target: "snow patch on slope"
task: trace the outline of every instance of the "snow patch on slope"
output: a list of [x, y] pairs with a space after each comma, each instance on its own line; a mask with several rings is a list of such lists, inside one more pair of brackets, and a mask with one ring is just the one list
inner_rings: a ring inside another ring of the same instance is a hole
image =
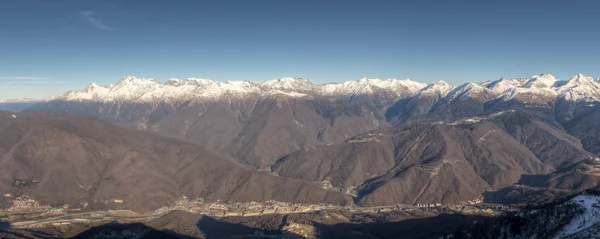
[[583, 214], [579, 215], [572, 219], [571, 222], [560, 231], [555, 238], [562, 238], [566, 236], [571, 235], [584, 230], [596, 224], [600, 223], [600, 197], [591, 195], [580, 195], [570, 200], [569, 202], [575, 203], [582, 207], [585, 211]]
[[433, 125], [462, 125], [479, 123], [480, 122], [489, 120], [503, 115], [510, 114], [514, 113], [516, 111], [512, 110], [507, 110], [505, 111], [498, 112], [488, 115], [489, 116], [474, 117], [461, 119], [454, 121], [439, 121], [431, 123]]

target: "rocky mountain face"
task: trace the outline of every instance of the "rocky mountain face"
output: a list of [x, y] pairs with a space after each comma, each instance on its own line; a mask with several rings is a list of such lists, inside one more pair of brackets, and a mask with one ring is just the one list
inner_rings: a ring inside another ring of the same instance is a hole
[[33, 106], [30, 110], [56, 110], [72, 115], [90, 116], [128, 127], [181, 139], [207, 148], [250, 168], [266, 170], [285, 178], [293, 178], [308, 183], [319, 183], [354, 196], [355, 202], [364, 205], [451, 203], [474, 199], [488, 191], [507, 192], [520, 187], [536, 192], [555, 190], [582, 190], [598, 184], [599, 126], [600, 109], [596, 105], [600, 98], [600, 81], [579, 73], [565, 82], [547, 73], [529, 78], [509, 79], [452, 86], [442, 81], [428, 84], [405, 80], [364, 79], [334, 84], [313, 84], [302, 78], [284, 78], [257, 83], [245, 81], [218, 82], [202, 79], [170, 80], [164, 83], [155, 80], [126, 77], [114, 85], [102, 86], [94, 84], [82, 91], [73, 91], [53, 97]]
[[[342, 143], [324, 146], [311, 150], [298, 151], [280, 160], [274, 165], [272, 170], [282, 176], [320, 182], [327, 181], [336, 187], [353, 189], [357, 191], [357, 198], [362, 205], [388, 205], [397, 202], [414, 204], [455, 203], [474, 199], [485, 192], [499, 190], [517, 183], [530, 186], [575, 189], [577, 183], [588, 182], [599, 183], [590, 179], [557, 173], [568, 169], [581, 162], [596, 159], [594, 155], [584, 150], [577, 139], [546, 123], [532, 120], [518, 111], [505, 111], [485, 117], [468, 118], [455, 121], [444, 121], [386, 128], [355, 137]], [[595, 179], [599, 175], [597, 171], [592, 170], [584, 173]], [[567, 183], [562, 181], [569, 179], [576, 182]], [[537, 177], [525, 177], [525, 175], [537, 175]], [[554, 177], [552, 173], [561, 175]], [[569, 170], [578, 172], [582, 170]]]
[[140, 79], [130, 76], [119, 81], [116, 85], [104, 86], [93, 84], [84, 90], [71, 92], [51, 98], [31, 108], [38, 110], [61, 110], [69, 114], [91, 116], [130, 127], [151, 131], [183, 139], [225, 152], [244, 163], [259, 168], [266, 168], [276, 160], [294, 151], [329, 143], [341, 142], [356, 135], [380, 128], [390, 126], [385, 120], [385, 109], [399, 98], [414, 94], [426, 85], [408, 80], [394, 80], [364, 79], [337, 84], [313, 85], [305, 79], [287, 78], [255, 83], [245, 81], [237, 82], [219, 82], [197, 79], [176, 80], [172, 79], [164, 83], [149, 79]]
[[45, 205], [67, 204], [77, 208], [93, 210], [122, 208], [137, 211], [149, 211], [171, 204], [180, 197], [185, 196], [191, 199], [200, 198], [210, 201], [220, 200], [239, 201], [262, 201], [273, 200], [293, 202], [303, 201], [312, 203], [325, 202], [342, 205], [351, 203], [352, 199], [347, 195], [326, 190], [309, 182], [291, 178], [276, 177], [253, 169], [225, 156], [214, 153], [198, 145], [141, 131], [123, 128], [93, 118], [63, 116], [56, 113], [44, 113], [26, 112], [20, 113], [0, 112], [0, 130], [3, 136], [0, 140], [0, 191], [3, 198], [12, 199], [25, 195]]

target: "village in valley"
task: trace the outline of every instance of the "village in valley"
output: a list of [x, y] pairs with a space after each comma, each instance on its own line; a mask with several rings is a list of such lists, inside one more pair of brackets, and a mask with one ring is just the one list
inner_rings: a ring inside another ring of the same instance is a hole
[[[201, 198], [189, 200], [185, 195], [175, 202], [173, 206], [160, 208], [151, 213], [142, 214], [127, 210], [114, 210], [86, 212], [85, 208], [77, 208], [66, 205], [55, 207], [44, 205], [26, 196], [13, 198], [11, 207], [5, 210], [0, 210], [0, 220], [9, 221], [13, 227], [22, 228], [38, 228], [52, 226], [58, 228], [67, 227], [73, 224], [91, 225], [116, 221], [122, 223], [142, 222], [158, 218], [170, 212], [179, 210], [197, 214], [218, 217], [246, 217], [273, 214], [307, 213], [326, 210], [336, 211], [345, 211], [353, 213], [382, 213], [398, 211], [407, 212], [417, 211], [430, 212], [438, 214], [449, 213], [457, 213], [496, 216], [517, 209], [508, 206], [482, 203], [482, 197], [460, 204], [454, 205], [443, 205], [439, 203], [407, 205], [398, 204], [391, 206], [370, 207], [344, 206], [325, 204], [311, 204], [280, 202], [272, 200], [264, 202], [226, 202], [222, 201], [208, 202]], [[123, 203], [122, 199], [111, 199], [109, 203]]]

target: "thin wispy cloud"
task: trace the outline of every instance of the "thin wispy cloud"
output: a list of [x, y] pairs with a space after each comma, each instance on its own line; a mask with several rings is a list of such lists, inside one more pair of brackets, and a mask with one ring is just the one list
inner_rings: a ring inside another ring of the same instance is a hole
[[13, 76], [11, 77], [3, 77], [0, 79], [7, 80], [26, 80], [24, 81], [31, 80], [46, 80], [47, 78], [38, 77], [22, 76]]
[[62, 81], [54, 81], [36, 80], [28, 80], [26, 81], [8, 81], [3, 83], [9, 85], [30, 84], [62, 84], [66, 82]]
[[13, 77], [0, 77], [0, 80], [1, 78], [0, 84], [7, 85], [22, 85], [41, 84], [62, 84], [66, 82], [62, 81], [54, 81], [47, 79], [49, 78], [37, 77], [20, 76], [17, 76]]
[[110, 31], [114, 31], [114, 28], [111, 27], [107, 25], [97, 17], [94, 17], [94, 12], [90, 11], [80, 11], [77, 13], [82, 20], [94, 27], [101, 30]]

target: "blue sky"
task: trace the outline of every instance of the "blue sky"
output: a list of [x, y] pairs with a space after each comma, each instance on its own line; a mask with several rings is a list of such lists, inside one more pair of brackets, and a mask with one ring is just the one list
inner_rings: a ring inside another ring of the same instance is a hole
[[73, 89], [81, 89], [93, 82], [104, 84], [114, 83], [127, 74], [164, 81], [169, 78], [199, 77], [217, 80], [243, 80], [260, 81], [287, 76], [307, 78], [315, 83], [337, 82], [365, 77], [406, 78], [426, 82], [441, 80], [456, 84], [472, 81], [494, 80], [503, 77], [526, 77], [541, 73], [551, 73], [564, 80], [580, 72], [600, 78], [600, 22], [598, 1], [529, 1], [525, 0], [431, 1], [399, 1], [251, 0], [198, 0], [146, 1], [7, 0], [0, 2], [0, 98], [31, 97], [45, 97]]

